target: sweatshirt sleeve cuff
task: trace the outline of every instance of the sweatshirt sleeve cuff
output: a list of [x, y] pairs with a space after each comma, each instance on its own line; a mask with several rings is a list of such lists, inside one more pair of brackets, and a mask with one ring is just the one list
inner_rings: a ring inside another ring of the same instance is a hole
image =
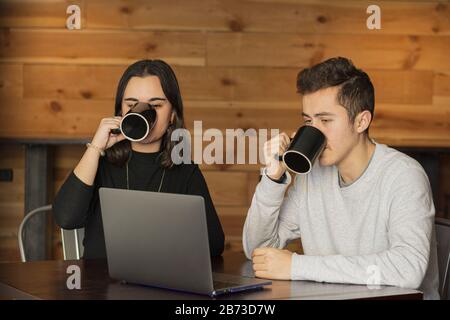
[[301, 255], [293, 253], [291, 261], [291, 280], [307, 280], [316, 281], [316, 275], [319, 268], [319, 264], [318, 257], [314, 256]]
[[291, 182], [291, 175], [286, 171], [286, 178], [284, 182], [280, 183], [274, 181], [269, 178], [266, 173], [267, 168], [264, 168], [260, 183], [257, 188], [260, 193], [264, 199], [283, 199], [285, 192], [287, 188]]

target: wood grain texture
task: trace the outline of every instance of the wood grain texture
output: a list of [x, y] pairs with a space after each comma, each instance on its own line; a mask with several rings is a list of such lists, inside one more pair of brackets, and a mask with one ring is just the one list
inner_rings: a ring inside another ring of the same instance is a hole
[[[450, 63], [446, 56], [450, 46], [450, 39], [447, 35], [443, 37], [403, 35], [358, 35], [302, 34], [278, 33], [274, 34], [248, 33], [219, 33], [209, 33], [207, 39], [207, 64], [215, 66], [253, 66], [264, 67], [269, 66], [284, 67], [295, 66], [299, 68], [303, 68], [335, 56], [341, 56], [350, 57], [357, 66], [364, 69], [377, 68], [381, 69], [420, 70], [430, 70], [437, 71], [443, 69], [449, 69]], [[266, 41], [270, 36], [270, 42]]]
[[[201, 67], [175, 66], [175, 70], [184, 99], [189, 100], [204, 101], [273, 102], [273, 107], [280, 103], [293, 102], [299, 102], [300, 98], [296, 91], [296, 78], [299, 71], [298, 68], [256, 67], [242, 68], [228, 67]], [[24, 96], [28, 98], [102, 99], [114, 99], [118, 80], [127, 66], [102, 66], [39, 64], [25, 64], [24, 69]], [[395, 103], [418, 104], [431, 103], [433, 95], [433, 79], [434, 73], [430, 71], [377, 70], [366, 70], [375, 87], [377, 103]], [[436, 86], [442, 86], [442, 83], [448, 81], [445, 73], [440, 72], [436, 79]], [[40, 81], [45, 73], [47, 81]], [[437, 87], [439, 93], [445, 88]], [[74, 81], [74, 79], [83, 79], [83, 81]], [[15, 65], [4, 65], [11, 68]]]
[[[217, 1], [199, 0], [185, 0], [181, 6], [179, 1], [173, 0], [162, 0], [152, 1], [151, 5], [143, 1], [95, 0], [87, 2], [88, 28], [124, 28], [158, 30], [196, 30], [242, 32], [291, 32], [345, 34], [369, 34], [370, 30], [366, 26], [366, 20], [369, 15], [365, 11], [372, 2], [368, 1], [309, 1], [305, 0], [287, 1], [266, 0], [262, 1], [250, 1], [228, 0]], [[379, 34], [410, 34], [437, 35], [450, 34], [449, 13], [448, 7], [445, 3], [423, 2], [410, 3], [386, 1], [376, 1], [382, 11], [382, 27]], [[169, 5], [172, 10], [166, 10]]]
[[0, 61], [52, 63], [114, 64], [129, 64], [137, 60], [145, 58], [152, 59], [163, 59], [170, 63], [184, 65], [205, 65], [205, 36], [199, 32], [182, 32], [133, 31], [119, 30], [113, 31], [91, 30], [83, 29], [79, 30], [51, 29], [18, 29], [4, 28], [0, 34]]

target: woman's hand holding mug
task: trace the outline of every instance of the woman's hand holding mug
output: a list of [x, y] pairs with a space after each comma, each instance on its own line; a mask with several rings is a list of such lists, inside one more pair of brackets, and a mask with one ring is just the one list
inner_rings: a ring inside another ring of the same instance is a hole
[[105, 150], [111, 147], [115, 144], [125, 139], [124, 135], [121, 133], [119, 134], [111, 133], [111, 130], [114, 129], [120, 128], [120, 123], [121, 119], [120, 115], [115, 117], [103, 118], [101, 121], [93, 138], [91, 144], [101, 149], [101, 150]]

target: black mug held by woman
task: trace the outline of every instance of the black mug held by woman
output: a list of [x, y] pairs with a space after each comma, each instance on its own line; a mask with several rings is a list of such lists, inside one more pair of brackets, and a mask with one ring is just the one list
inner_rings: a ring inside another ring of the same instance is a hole
[[110, 133], [118, 134], [122, 133], [126, 139], [136, 142], [140, 142], [144, 143], [147, 137], [149, 136], [157, 121], [157, 114], [155, 110], [151, 105], [147, 103], [139, 102], [133, 108], [128, 111], [122, 119], [120, 125], [120, 129], [112, 129]]
[[314, 163], [325, 147], [326, 143], [326, 137], [320, 130], [312, 126], [301, 126], [292, 139], [287, 149], [282, 156], [278, 156], [278, 161], [283, 161], [289, 170], [297, 174], [306, 174], [310, 172]]

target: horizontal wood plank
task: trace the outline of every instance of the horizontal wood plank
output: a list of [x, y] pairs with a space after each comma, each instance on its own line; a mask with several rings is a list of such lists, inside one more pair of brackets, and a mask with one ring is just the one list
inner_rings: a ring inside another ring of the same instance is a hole
[[267, 41], [269, 34], [251, 33], [209, 33], [207, 40], [207, 64], [211, 66], [253, 66], [264, 67], [268, 66], [289, 67], [306, 67], [335, 56], [342, 56], [350, 58], [359, 68], [376, 69], [396, 69], [433, 70], [450, 69], [450, 60], [446, 59], [446, 54], [450, 49], [450, 36], [435, 37], [429, 36], [387, 35], [340, 35], [318, 34], [314, 35], [302, 34], [270, 34], [270, 42]]
[[200, 0], [184, 0], [182, 6], [178, 0], [154, 0], [150, 1], [134, 0], [125, 1], [117, 0], [91, 0], [85, 1], [51, 0], [37, 2], [33, 0], [1, 0], [0, 5], [0, 27], [28, 27], [65, 28], [67, 16], [66, 9], [70, 4], [80, 5], [82, 28], [97, 29], [180, 30], [194, 30], [240, 32], [290, 32], [342, 34], [369, 34], [374, 32], [381, 34], [450, 35], [449, 7], [445, 2], [431, 1], [377, 1], [382, 11], [382, 29], [374, 31], [367, 28], [366, 21], [369, 15], [365, 12], [371, 1], [341, 1], [337, 2], [304, 0], [288, 1], [265, 0], [259, 1], [225, 0], [218, 1]]
[[[435, 37], [429, 36], [316, 35], [298, 34], [270, 34], [270, 46], [266, 41], [269, 34], [249, 33], [211, 33], [206, 35], [194, 32], [152, 32], [136, 31], [132, 32], [91, 30], [70, 31], [66, 30], [37, 30], [5, 29], [0, 35], [0, 58], [4, 61], [37, 62], [41, 63], [45, 62], [127, 64], [142, 58], [161, 58], [177, 65], [197, 65], [224, 66], [254, 66], [305, 67], [333, 56], [345, 56], [351, 58], [358, 67], [373, 69], [399, 69], [432, 70], [450, 69], [450, 63], [446, 56], [450, 46], [450, 36]], [[205, 53], [205, 37], [207, 37], [207, 45]]]
[[189, 65], [205, 65], [205, 36], [198, 32], [166, 32], [124, 31], [62, 30], [40, 29], [3, 29], [0, 35], [0, 61], [54, 63], [109, 64], [130, 64], [138, 60], [146, 58], [151, 59], [163, 59], [172, 64]]
[[[140, 1], [98, 0], [90, 0], [87, 5], [87, 28], [123, 28], [169, 30], [186, 30], [199, 29], [209, 31], [248, 32], [290, 32], [342, 34], [368, 34], [374, 31], [367, 28], [366, 21], [369, 16], [366, 12], [367, 8], [373, 2], [367, 1], [308, 1], [304, 0], [288, 1], [278, 1], [274, 0], [256, 1], [224, 0], [220, 1], [198, 0], [185, 0], [182, 5], [177, 0], [160, 0], [152, 1], [150, 6], [147, 2]], [[450, 34], [449, 11], [447, 4], [435, 2], [423, 2], [411, 1], [405, 2], [377, 1], [382, 11], [382, 29], [375, 31], [380, 34], [400, 34], [404, 33], [433, 35]]]

